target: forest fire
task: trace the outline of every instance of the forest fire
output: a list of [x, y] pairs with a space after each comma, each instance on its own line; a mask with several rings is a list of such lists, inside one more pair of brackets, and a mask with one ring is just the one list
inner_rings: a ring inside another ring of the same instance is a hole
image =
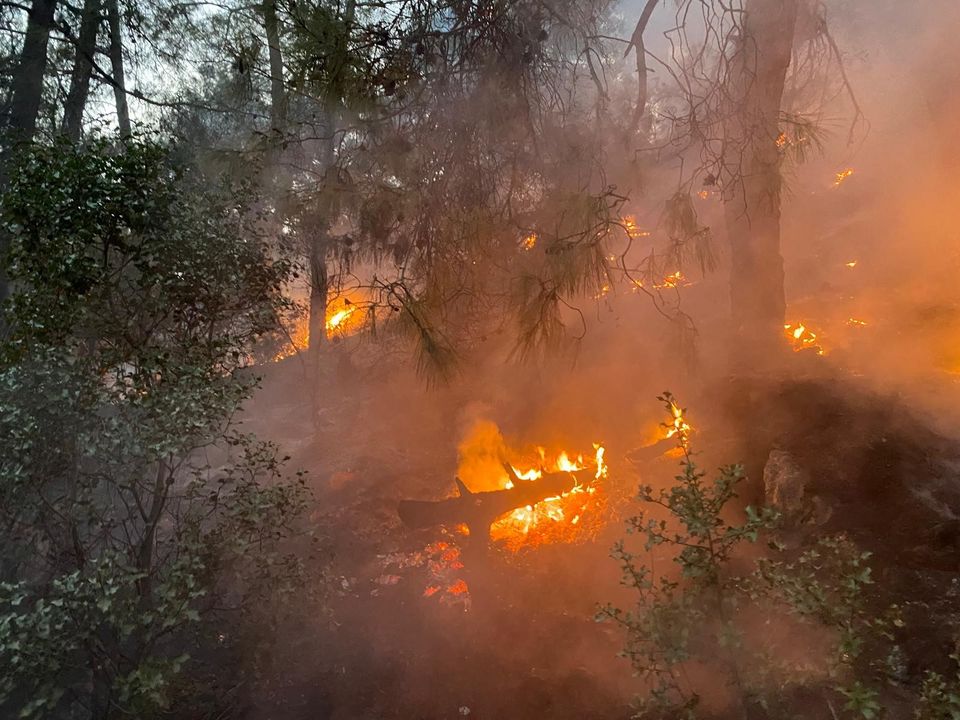
[[549, 544], [578, 542], [592, 537], [604, 521], [605, 495], [602, 491], [602, 482], [608, 475], [604, 446], [596, 442], [592, 459], [562, 451], [551, 453], [541, 447], [525, 456], [508, 448], [497, 426], [490, 421], [478, 421], [459, 447], [460, 462], [455, 480], [456, 495], [439, 500], [404, 499], [398, 504], [398, 513], [403, 523], [412, 529], [436, 527], [447, 533], [454, 532], [467, 538], [466, 545], [483, 548], [496, 544], [512, 552], [526, 548]]
[[825, 351], [820, 340], [818, 338], [818, 334], [814, 332], [804, 323], [800, 322], [794, 324], [784, 324], [784, 334], [795, 352], [808, 351], [813, 351], [818, 355], [824, 355]]
[[491, 539], [514, 552], [525, 547], [564, 542], [572, 542], [591, 535], [604, 500], [598, 496], [599, 482], [608, 476], [608, 469], [604, 460], [605, 448], [596, 443], [593, 463], [587, 463], [581, 454], [573, 461], [566, 452], [560, 452], [552, 463], [543, 466], [544, 453], [541, 447], [541, 465], [522, 470], [510, 463], [516, 479], [503, 479], [503, 489], [513, 489], [516, 482], [537, 482], [545, 473], [556, 472], [573, 474], [574, 483], [570, 491], [546, 498], [540, 502], [515, 509], [495, 522], [490, 529]]
[[358, 299], [345, 295], [331, 301], [328, 305], [326, 314], [325, 327], [328, 336], [338, 335], [343, 336], [355, 333], [364, 324], [364, 313], [359, 311]]
[[[362, 312], [359, 304], [363, 299], [358, 296], [343, 295], [328, 302], [325, 321], [325, 328], [327, 337], [343, 337], [354, 334], [361, 329], [366, 319], [366, 313]], [[283, 360], [309, 348], [310, 330], [309, 314], [304, 313], [297, 318], [292, 328], [288, 330], [286, 341], [281, 348], [277, 351], [272, 359], [276, 362]]]

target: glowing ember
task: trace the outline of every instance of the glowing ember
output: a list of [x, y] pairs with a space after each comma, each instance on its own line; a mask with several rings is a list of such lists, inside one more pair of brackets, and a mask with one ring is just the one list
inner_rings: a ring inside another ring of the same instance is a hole
[[452, 595], [462, 595], [468, 592], [468, 586], [464, 580], [460, 579], [451, 585], [446, 588], [446, 592]]
[[847, 321], [847, 325], [861, 327], [865, 326], [868, 324], [866, 321], [850, 317]]
[[818, 335], [802, 323], [784, 325], [784, 332], [785, 336], [791, 344], [795, 352], [809, 350], [813, 350], [819, 355], [824, 355], [825, 351], [818, 341]]
[[531, 232], [522, 238], [520, 244], [523, 249], [528, 251], [534, 249], [538, 241], [538, 235]]
[[438, 596], [441, 603], [448, 604], [460, 603], [467, 609], [470, 603], [469, 590], [467, 583], [459, 576], [459, 572], [464, 568], [459, 547], [449, 542], [439, 541], [426, 546], [421, 556], [425, 563], [430, 580], [423, 593], [424, 597]]
[[846, 267], [851, 269], [856, 267], [858, 263], [858, 261], [854, 260], [846, 263], [845, 264]]
[[833, 185], [835, 187], [839, 187], [843, 183], [851, 176], [856, 172], [851, 168], [848, 168], [836, 173]]
[[639, 228], [636, 222], [635, 216], [631, 215], [626, 215], [621, 220], [622, 224], [626, 231], [629, 237], [634, 238], [645, 237], [650, 236], [650, 232], [644, 231]]
[[709, 198], [710, 196], [710, 191], [706, 190], [702, 190], [697, 193], [697, 194], [699, 198], [705, 200]]
[[691, 283], [686, 280], [681, 271], [677, 271], [665, 276], [661, 282], [654, 285], [654, 287], [658, 289], [669, 288], [676, 288], [689, 286]]

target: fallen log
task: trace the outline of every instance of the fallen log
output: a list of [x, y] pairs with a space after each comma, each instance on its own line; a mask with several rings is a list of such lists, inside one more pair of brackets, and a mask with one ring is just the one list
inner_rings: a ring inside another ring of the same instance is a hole
[[512, 478], [513, 487], [495, 491], [473, 492], [467, 488], [460, 478], [455, 478], [459, 496], [436, 501], [401, 500], [398, 506], [398, 513], [402, 522], [410, 528], [417, 529], [440, 525], [453, 526], [463, 524], [469, 529], [471, 541], [479, 539], [489, 542], [491, 525], [499, 517], [518, 508], [534, 505], [548, 498], [555, 497], [572, 490], [577, 482], [573, 474], [564, 472], [546, 474], [536, 480], [522, 480], [508, 464], [503, 465]]

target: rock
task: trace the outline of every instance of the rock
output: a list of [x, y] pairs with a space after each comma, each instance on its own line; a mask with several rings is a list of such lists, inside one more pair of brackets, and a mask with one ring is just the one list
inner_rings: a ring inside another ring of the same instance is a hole
[[785, 524], [796, 524], [801, 522], [808, 513], [808, 509], [805, 496], [809, 478], [789, 452], [774, 448], [769, 454], [763, 473], [766, 505], [779, 511]]

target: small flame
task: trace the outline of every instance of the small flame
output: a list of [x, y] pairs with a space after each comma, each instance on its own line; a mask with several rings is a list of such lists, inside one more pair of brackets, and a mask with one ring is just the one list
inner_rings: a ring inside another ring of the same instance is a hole
[[817, 355], [825, 355], [824, 349], [818, 341], [818, 335], [807, 327], [803, 322], [795, 324], [784, 324], [784, 333], [786, 337], [790, 342], [795, 352], [811, 349], [815, 350]]
[[847, 168], [835, 174], [835, 178], [833, 183], [833, 187], [838, 187], [848, 179], [849, 177], [853, 175], [855, 171], [851, 168]]
[[646, 237], [650, 236], [650, 232], [641, 230], [637, 225], [635, 216], [631, 215], [627, 215], [622, 218], [621, 221], [629, 237], [634, 238]]
[[666, 275], [660, 283], [653, 286], [658, 289], [669, 288], [675, 288], [684, 287], [690, 285], [684, 276], [682, 272], [678, 270], [676, 272]]
[[535, 248], [539, 239], [537, 233], [531, 232], [523, 237], [521, 240], [521, 246], [524, 250], [529, 251]]
[[677, 437], [680, 445], [685, 446], [693, 428], [686, 422], [684, 410], [671, 399], [669, 403], [673, 421], [662, 424], [666, 432], [664, 439]]
[[868, 324], [866, 321], [852, 317], [847, 320], [847, 324], [851, 326], [857, 326], [862, 327]]
[[856, 260], [851, 260], [853, 261], [846, 262], [845, 265], [848, 268], [854, 268], [858, 265], [858, 261]]

